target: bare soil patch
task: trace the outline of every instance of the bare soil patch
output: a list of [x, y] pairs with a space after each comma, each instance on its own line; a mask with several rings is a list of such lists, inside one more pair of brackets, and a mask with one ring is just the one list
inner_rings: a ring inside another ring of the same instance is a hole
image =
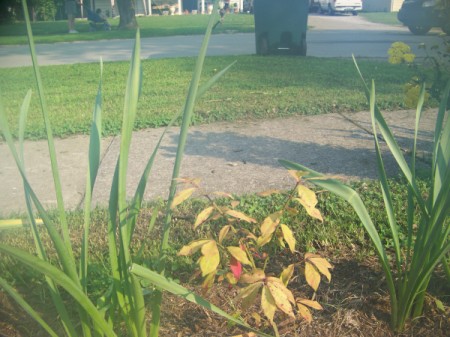
[[[280, 313], [276, 316], [281, 336], [292, 337], [312, 336], [349, 337], [391, 336], [412, 337], [446, 337], [450, 329], [450, 310], [448, 300], [450, 286], [436, 274], [431, 287], [431, 295], [427, 299], [424, 316], [410, 323], [404, 332], [399, 334], [394, 333], [389, 327], [390, 311], [389, 297], [385, 289], [382, 272], [377, 268], [376, 258], [363, 262], [348, 257], [331, 259], [334, 266], [332, 273], [333, 278], [331, 283], [322, 283], [317, 294], [317, 299], [324, 307], [324, 311], [313, 311], [314, 319], [311, 325], [302, 320], [292, 321]], [[163, 302], [163, 309], [160, 336], [175, 337], [188, 336], [195, 337], [232, 336], [246, 333], [241, 328], [234, 327], [217, 315], [182, 299], [166, 293]], [[0, 291], [0, 336], [17, 337], [46, 336], [34, 322], [4, 294]], [[225, 284], [217, 284], [205, 295], [206, 299], [230, 313], [240, 307], [232, 305], [232, 300], [238, 290]], [[300, 275], [290, 283], [295, 296], [307, 297], [312, 295], [311, 290]], [[272, 332], [263, 320], [259, 325], [249, 313], [241, 313], [241, 317], [251, 324], [268, 333]], [[40, 309], [45, 317], [53, 322], [50, 301], [47, 308], [41, 305]], [[435, 295], [445, 302], [446, 312], [439, 311], [433, 299]], [[201, 286], [184, 285], [197, 293], [201, 293]], [[256, 312], [263, 316], [259, 308], [255, 307]], [[44, 294], [36, 294], [32, 295], [38, 297]]]

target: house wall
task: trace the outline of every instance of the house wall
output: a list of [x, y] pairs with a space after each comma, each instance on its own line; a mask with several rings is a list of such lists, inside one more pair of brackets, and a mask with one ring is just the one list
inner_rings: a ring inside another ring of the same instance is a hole
[[404, 0], [392, 0], [392, 6], [391, 11], [398, 12], [400, 9], [402, 5]]
[[387, 12], [398, 11], [400, 8], [404, 0], [363, 0], [363, 10], [369, 12]]

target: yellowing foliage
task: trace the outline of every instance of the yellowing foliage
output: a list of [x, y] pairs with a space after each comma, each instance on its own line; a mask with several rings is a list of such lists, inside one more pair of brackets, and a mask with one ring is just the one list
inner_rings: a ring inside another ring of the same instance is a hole
[[[235, 300], [240, 302], [242, 310], [246, 310], [255, 305], [260, 297], [260, 305], [264, 315], [276, 331], [275, 314], [278, 310], [293, 319], [299, 317], [308, 321], [312, 320], [311, 309], [321, 310], [322, 306], [318, 302], [308, 299], [296, 298], [288, 287], [290, 281], [294, 276], [296, 270], [304, 270], [306, 281], [314, 291], [318, 291], [322, 275], [331, 281], [331, 264], [319, 255], [307, 253], [304, 260], [304, 268], [295, 268], [301, 262], [295, 260], [281, 271], [279, 277], [275, 277], [269, 271], [267, 275], [265, 269], [271, 267], [271, 257], [265, 250], [266, 246], [279, 245], [284, 252], [291, 253], [294, 258], [298, 259], [295, 234], [287, 224], [282, 223], [284, 215], [294, 214], [298, 212], [294, 207], [294, 202], [299, 202], [311, 217], [323, 221], [320, 211], [316, 208], [318, 200], [314, 191], [304, 185], [303, 178], [306, 172], [290, 171], [296, 183], [291, 193], [287, 194], [287, 199], [282, 208], [266, 216], [260, 223], [237, 208], [241, 203], [225, 193], [220, 194], [231, 199], [228, 206], [218, 206], [210, 199], [210, 205], [201, 211], [195, 219], [194, 229], [203, 224], [202, 230], [209, 230], [208, 239], [196, 240], [183, 247], [177, 255], [189, 256], [201, 252], [201, 256], [197, 260], [201, 273], [204, 278], [203, 285], [204, 290], [209, 289], [216, 280], [219, 282], [227, 280], [229, 284], [241, 287]], [[193, 192], [197, 186], [182, 191], [176, 199], [178, 203], [187, 199]], [[219, 229], [211, 225], [218, 219], [225, 222]], [[271, 190], [261, 194], [270, 195], [280, 192]], [[243, 222], [247, 223], [243, 229], [237, 226]], [[224, 241], [230, 241], [232, 245], [224, 245]], [[249, 230], [248, 224], [253, 225]]]

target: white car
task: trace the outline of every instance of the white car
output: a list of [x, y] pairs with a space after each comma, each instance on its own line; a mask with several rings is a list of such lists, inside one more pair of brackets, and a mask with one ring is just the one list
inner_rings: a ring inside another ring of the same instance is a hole
[[319, 12], [326, 13], [330, 15], [334, 15], [336, 13], [351, 13], [356, 16], [362, 9], [362, 0], [317, 0], [319, 7]]

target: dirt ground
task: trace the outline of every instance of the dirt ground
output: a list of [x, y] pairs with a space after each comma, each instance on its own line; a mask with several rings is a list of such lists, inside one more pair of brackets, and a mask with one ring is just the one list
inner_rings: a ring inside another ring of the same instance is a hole
[[[393, 333], [389, 326], [389, 297], [385, 289], [382, 273], [378, 269], [376, 259], [360, 262], [348, 257], [331, 259], [333, 266], [331, 283], [322, 282], [317, 293], [317, 299], [324, 307], [324, 311], [313, 311], [313, 323], [308, 323], [300, 319], [294, 321], [281, 314], [276, 315], [280, 335], [286, 337], [308, 337], [312, 336], [339, 337], [446, 337], [450, 329], [450, 303], [446, 303], [446, 313], [438, 310], [431, 296], [427, 298], [424, 316], [409, 324], [404, 332], [399, 334]], [[247, 332], [232, 326], [219, 316], [182, 299], [166, 293], [163, 302], [162, 324], [160, 337], [222, 337], [240, 335]], [[46, 336], [5, 294], [0, 292], [0, 337], [37, 337]], [[232, 299], [236, 294], [236, 289], [223, 285], [216, 285], [204, 296], [211, 302], [228, 312], [233, 313]], [[301, 276], [293, 280], [290, 287], [296, 297], [309, 297], [313, 294]], [[249, 324], [271, 334], [272, 332], [263, 319], [259, 325], [249, 313], [240, 313]], [[444, 287], [445, 281], [437, 279], [436, 285], [431, 287], [431, 294], [450, 294], [450, 286]], [[197, 293], [201, 293], [200, 286], [186, 286]], [[258, 306], [253, 309], [264, 317]], [[52, 314], [47, 312], [47, 318]], [[39, 308], [45, 312], [45, 308]]]

